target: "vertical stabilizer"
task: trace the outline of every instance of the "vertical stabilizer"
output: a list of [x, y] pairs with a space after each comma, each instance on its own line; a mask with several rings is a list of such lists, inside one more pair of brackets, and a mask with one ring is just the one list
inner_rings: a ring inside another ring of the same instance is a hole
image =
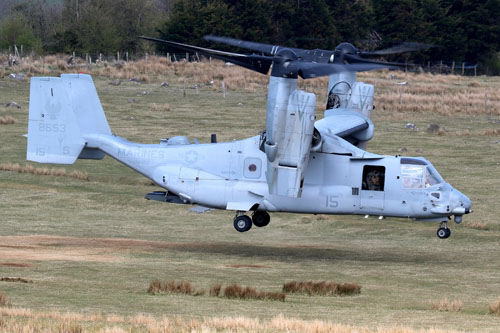
[[[86, 143], [84, 138], [85, 134], [111, 134], [109, 127], [92, 80], [89, 75], [73, 74], [59, 77], [36, 77], [31, 79], [28, 130], [27, 159], [33, 161], [41, 163], [72, 164], [81, 155]], [[101, 157], [96, 155], [90, 158]]]

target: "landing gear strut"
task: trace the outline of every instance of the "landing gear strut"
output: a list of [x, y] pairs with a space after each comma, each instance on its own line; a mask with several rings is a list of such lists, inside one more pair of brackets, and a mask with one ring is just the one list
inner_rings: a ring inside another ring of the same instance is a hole
[[451, 234], [451, 230], [447, 228], [447, 222], [445, 221], [443, 222], [441, 222], [440, 225], [439, 229], [437, 230], [437, 234], [438, 238], [443, 239], [449, 238]]

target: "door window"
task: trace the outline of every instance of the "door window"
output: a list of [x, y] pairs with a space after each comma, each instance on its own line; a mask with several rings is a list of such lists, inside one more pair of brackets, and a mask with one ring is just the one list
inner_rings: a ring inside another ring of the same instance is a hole
[[379, 191], [384, 191], [385, 177], [385, 166], [381, 166], [365, 165], [363, 171], [362, 190]]

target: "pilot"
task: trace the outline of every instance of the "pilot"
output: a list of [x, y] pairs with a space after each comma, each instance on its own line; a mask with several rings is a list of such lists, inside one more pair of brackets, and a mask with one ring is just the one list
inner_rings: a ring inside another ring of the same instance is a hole
[[363, 187], [364, 187], [368, 190], [376, 191], [380, 191], [382, 190], [381, 185], [381, 181], [380, 172], [376, 170], [373, 170], [367, 173], [365, 183]]

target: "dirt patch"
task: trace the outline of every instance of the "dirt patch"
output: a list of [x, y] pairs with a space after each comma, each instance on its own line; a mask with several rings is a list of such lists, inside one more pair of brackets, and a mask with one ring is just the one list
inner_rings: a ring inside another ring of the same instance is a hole
[[33, 266], [32, 264], [28, 263], [18, 263], [10, 262], [6, 262], [4, 263], [0, 263], [0, 266], [13, 267], [29, 267]]
[[240, 264], [236, 264], [234, 265], [225, 265], [225, 267], [232, 268], [272, 268], [271, 266], [259, 265], [250, 265]]
[[[20, 261], [28, 260], [33, 261], [61, 261], [114, 262], [128, 260], [133, 260], [125, 256], [131, 253], [144, 252], [162, 249], [175, 249], [191, 251], [200, 251], [211, 244], [195, 243], [178, 243], [130, 239], [116, 238], [88, 238], [66, 237], [43, 235], [30, 235], [28, 236], [0, 236], [0, 258], [5, 260]], [[23, 267], [18, 264], [5, 262], [0, 265], [7, 266]]]
[[[111, 251], [108, 249], [97, 246], [91, 242], [85, 246], [82, 241], [77, 241], [79, 238], [45, 236], [10, 236], [0, 237], [0, 258], [5, 260], [20, 261], [81, 261], [110, 262], [122, 260], [117, 254], [118, 250]], [[1, 266], [23, 267], [27, 267], [32, 264], [25, 264], [5, 262]], [[63, 251], [57, 244], [65, 246]]]

